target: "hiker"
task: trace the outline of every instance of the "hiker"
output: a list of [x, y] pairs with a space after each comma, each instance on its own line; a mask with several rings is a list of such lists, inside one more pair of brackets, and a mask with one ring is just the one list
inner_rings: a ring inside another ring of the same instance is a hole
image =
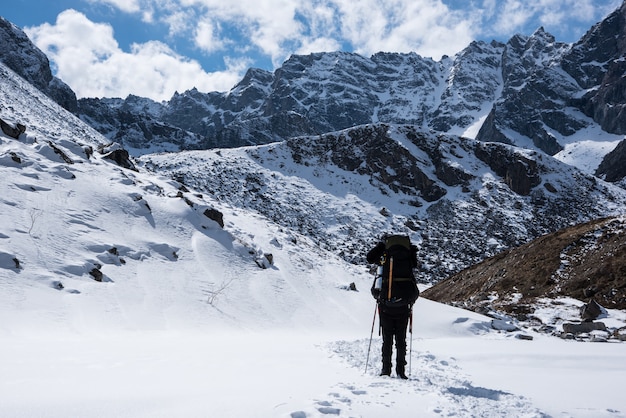
[[371, 289], [372, 296], [377, 300], [379, 319], [383, 339], [382, 348], [382, 367], [380, 375], [391, 375], [393, 343], [395, 338], [396, 352], [396, 375], [403, 379], [408, 379], [405, 373], [406, 357], [406, 332], [413, 305], [419, 296], [419, 292], [413, 270], [417, 265], [417, 247], [411, 243], [409, 237], [404, 235], [385, 235], [377, 245], [367, 253], [366, 258], [369, 263], [379, 265], [378, 272]]

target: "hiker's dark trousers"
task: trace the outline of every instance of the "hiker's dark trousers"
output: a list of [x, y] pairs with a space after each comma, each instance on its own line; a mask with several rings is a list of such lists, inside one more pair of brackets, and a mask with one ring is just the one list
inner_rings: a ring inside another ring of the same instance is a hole
[[380, 314], [380, 323], [382, 330], [383, 343], [382, 346], [382, 360], [383, 372], [391, 372], [392, 362], [393, 343], [395, 339], [396, 351], [396, 371], [400, 371], [404, 372], [404, 368], [406, 364], [406, 335], [408, 323], [410, 315], [410, 307], [393, 308], [381, 307]]

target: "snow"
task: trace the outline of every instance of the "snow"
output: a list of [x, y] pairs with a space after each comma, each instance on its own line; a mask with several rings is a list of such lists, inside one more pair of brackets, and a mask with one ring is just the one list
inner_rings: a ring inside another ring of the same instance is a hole
[[[311, 417], [334, 416], [357, 417], [409, 416], [626, 417], [626, 401], [620, 388], [626, 374], [626, 351], [621, 343], [582, 343], [531, 333], [532, 341], [515, 338], [521, 333], [494, 330], [491, 318], [420, 298], [414, 308], [409, 381], [379, 375], [381, 338], [374, 331], [366, 370], [375, 305], [368, 291], [372, 278], [365, 266], [353, 266], [319, 247], [311, 239], [277, 225], [256, 213], [191, 191], [181, 193], [178, 183], [147, 172], [124, 170], [94, 154], [90, 159], [82, 150], [107, 141], [1, 67], [3, 75], [1, 117], [11, 123], [27, 121], [27, 131], [17, 141], [0, 134], [0, 358], [0, 416], [13, 417]], [[224, 229], [202, 214], [209, 207], [224, 213]], [[75, 163], [67, 164], [46, 142], [51, 141]], [[95, 281], [89, 272], [100, 266], [102, 282]], [[607, 312], [608, 318], [624, 319], [622, 312]], [[354, 282], [358, 292], [344, 289]], [[547, 306], [543, 315], [555, 315]]]
[[[623, 137], [610, 141], [586, 140], [567, 144], [562, 151], [555, 155], [555, 158], [563, 162], [577, 167], [587, 173], [592, 174], [597, 170], [605, 155], [612, 151], [619, 143]], [[610, 137], [615, 135], [604, 135]]]
[[[374, 335], [369, 371], [364, 373], [371, 317], [364, 316], [357, 326], [341, 329], [309, 328], [306, 323], [284, 329], [232, 330], [201, 327], [184, 330], [101, 330], [97, 325], [81, 332], [45, 332], [31, 327], [18, 336], [4, 336], [0, 350], [3, 373], [0, 379], [4, 401], [0, 407], [1, 416], [24, 417], [64, 417], [233, 416], [320, 417], [325, 415], [379, 417], [392, 413], [397, 416], [524, 416], [619, 417], [625, 415], [620, 383], [626, 373], [622, 344], [579, 343], [538, 336], [532, 341], [522, 341], [491, 330], [483, 317], [422, 299], [415, 305], [410, 381], [378, 376], [380, 338]], [[372, 305], [372, 301], [363, 293], [363, 305]]]
[[475, 139], [481, 127], [489, 115], [488, 111], [487, 113], [482, 112], [477, 114], [479, 115], [475, 118], [475, 122], [468, 127], [461, 131], [457, 132], [453, 129], [451, 132], [460, 136]]

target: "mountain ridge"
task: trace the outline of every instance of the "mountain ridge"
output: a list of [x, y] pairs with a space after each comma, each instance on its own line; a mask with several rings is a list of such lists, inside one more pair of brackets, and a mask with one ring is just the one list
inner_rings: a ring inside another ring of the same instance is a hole
[[300, 136], [322, 134], [371, 123], [410, 124], [443, 133], [473, 137], [486, 142], [504, 142], [565, 157], [572, 145], [583, 146], [600, 138], [613, 144], [603, 156], [623, 140], [626, 133], [623, 115], [624, 108], [622, 59], [626, 35], [623, 30], [626, 8], [626, 2], [604, 20], [593, 26], [577, 43], [570, 44], [559, 42], [541, 27], [530, 36], [515, 35], [507, 43], [475, 41], [453, 57], [443, 57], [439, 62], [411, 53], [380, 52], [368, 58], [353, 53], [331, 52], [292, 56], [273, 72], [251, 68], [239, 83], [226, 93], [201, 93], [194, 89], [174, 96], [167, 102], [138, 107], [133, 105], [134, 98], [121, 99], [126, 105], [122, 114], [95, 99], [79, 99], [77, 113], [111, 139], [130, 147], [136, 156], [155, 150], [207, 149], [263, 144]]
[[234, 149], [187, 151], [171, 154], [153, 154], [140, 157], [138, 161], [142, 168], [175, 179], [195, 190], [215, 196], [219, 200], [257, 212], [286, 227], [313, 238], [324, 249], [339, 254], [348, 262], [364, 264], [363, 249], [373, 244], [379, 234], [392, 231], [410, 234], [418, 244], [423, 265], [420, 270], [423, 283], [434, 283], [488, 256], [571, 224], [622, 212], [626, 197], [624, 190], [535, 151], [530, 151], [504, 144], [482, 142], [456, 136], [421, 132], [420, 128], [412, 125], [372, 124], [312, 137], [300, 137], [277, 143]]
[[[371, 123], [410, 124], [443, 133], [466, 136], [488, 142], [497, 141], [540, 150], [574, 164], [571, 147], [584, 148], [599, 140], [612, 143], [599, 157], [605, 157], [624, 137], [623, 53], [626, 45], [626, 7], [625, 3], [591, 29], [573, 45], [559, 42], [541, 27], [530, 36], [514, 35], [507, 43], [474, 41], [453, 57], [444, 56], [439, 62], [411, 53], [380, 52], [367, 58], [354, 53], [334, 52], [293, 55], [273, 72], [252, 68], [230, 91], [202, 93], [195, 89], [176, 94], [168, 101], [159, 103], [132, 95], [124, 99], [88, 98], [61, 103], [111, 140], [120, 143], [136, 156], [151, 152], [234, 147], [268, 143], [305, 135], [317, 135]], [[14, 27], [8, 32], [8, 42], [24, 41], [25, 36]], [[15, 61], [6, 51], [0, 54], [0, 59]], [[597, 174], [602, 175], [613, 160], [608, 160]], [[38, 85], [34, 75], [27, 71], [24, 75]], [[49, 68], [45, 56], [40, 58], [42, 68]], [[599, 160], [590, 170], [594, 173], [600, 164]]]

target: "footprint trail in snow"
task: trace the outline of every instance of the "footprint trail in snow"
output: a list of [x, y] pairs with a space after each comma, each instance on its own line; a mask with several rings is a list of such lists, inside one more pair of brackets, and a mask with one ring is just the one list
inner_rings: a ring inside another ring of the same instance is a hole
[[[546, 417], [547, 415], [536, 408], [526, 398], [505, 391], [475, 386], [466, 379], [454, 359], [440, 359], [428, 352], [413, 352], [411, 358], [411, 372], [408, 380], [402, 380], [394, 376], [378, 376], [378, 366], [381, 362], [380, 354], [374, 348], [380, 346], [380, 341], [373, 341], [367, 374], [357, 381], [339, 383], [325, 395], [314, 398], [308, 407], [292, 411], [284, 416], [292, 418], [305, 418], [334, 416], [347, 417], [372, 417], [397, 416], [444, 417], [448, 416], [463, 417], [501, 417], [508, 416], [512, 413], [519, 417]], [[327, 346], [331, 356], [337, 356], [351, 367], [364, 370], [369, 340], [333, 342]], [[421, 410], [415, 410], [415, 397], [420, 397]]]

